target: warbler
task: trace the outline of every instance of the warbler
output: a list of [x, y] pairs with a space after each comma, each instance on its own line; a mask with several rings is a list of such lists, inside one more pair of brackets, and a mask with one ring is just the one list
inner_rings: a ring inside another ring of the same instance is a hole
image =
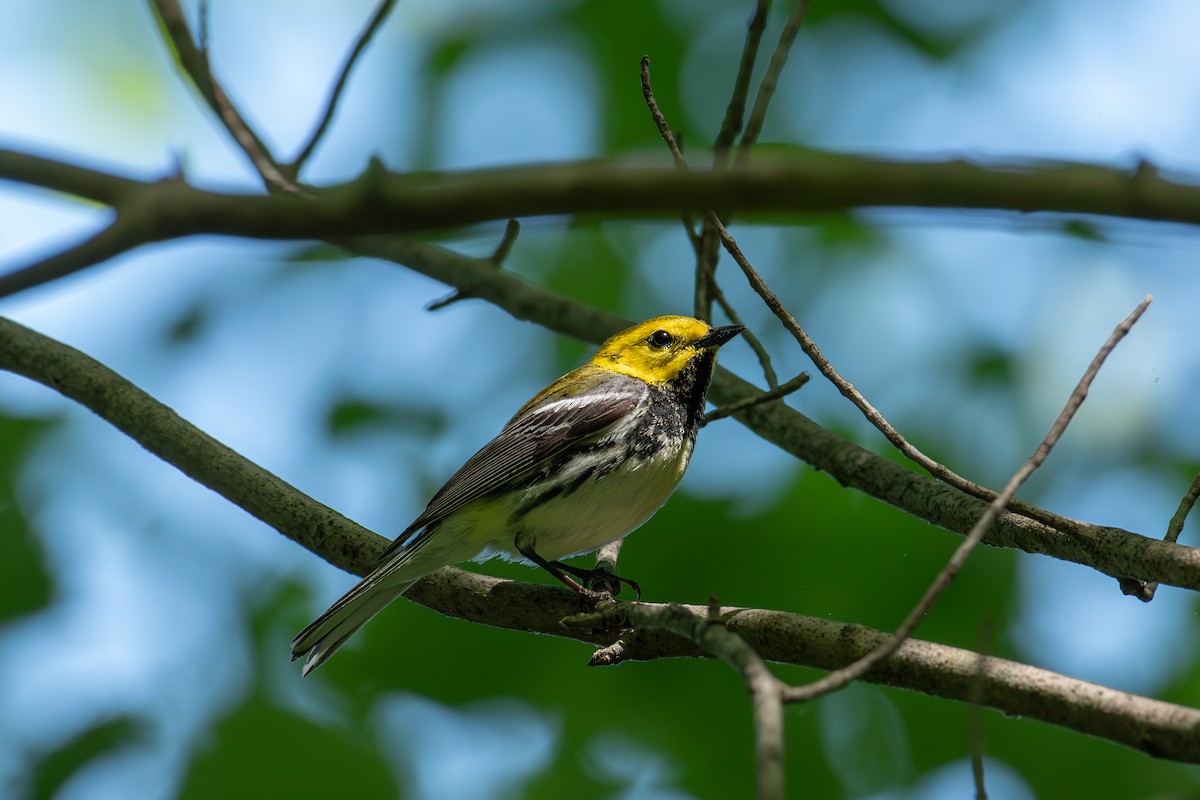
[[559, 559], [596, 550], [638, 528], [664, 504], [680, 482], [691, 457], [719, 347], [741, 333], [743, 326], [714, 327], [687, 316], [662, 316], [644, 321], [608, 338], [590, 361], [549, 385], [527, 402], [493, 439], [466, 462], [433, 497], [424, 511], [392, 542], [371, 572], [292, 640], [292, 660], [306, 654], [304, 676], [323, 663], [362, 625], [427, 573], [446, 565], [498, 556], [533, 562], [589, 599], [604, 597], [587, 586], [596, 570], [585, 570], [561, 563]]

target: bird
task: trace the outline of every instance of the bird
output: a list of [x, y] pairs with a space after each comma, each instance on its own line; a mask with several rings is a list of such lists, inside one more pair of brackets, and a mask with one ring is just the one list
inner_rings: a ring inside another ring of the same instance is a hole
[[542, 389], [511, 418], [498, 435], [470, 458], [431, 499], [425, 509], [387, 548], [367, 575], [296, 636], [291, 645], [291, 660], [306, 656], [302, 674], [307, 675], [329, 659], [357, 630], [424, 575], [443, 566], [498, 556], [531, 562], [594, 602], [619, 592], [621, 581], [641, 590], [635, 582], [605, 572], [601, 585], [613, 588], [610, 593], [590, 588], [600, 570], [587, 570], [561, 563], [560, 559], [597, 550], [642, 526], [667, 500], [678, 485], [691, 458], [719, 348], [745, 330], [743, 325], [714, 326], [687, 316], [660, 316], [640, 322], [608, 338], [589, 361]]

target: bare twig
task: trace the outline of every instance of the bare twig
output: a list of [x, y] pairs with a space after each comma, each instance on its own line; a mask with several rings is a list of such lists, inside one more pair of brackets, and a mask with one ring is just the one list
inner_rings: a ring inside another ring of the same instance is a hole
[[768, 108], [777, 86], [778, 80], [787, 61], [793, 44], [803, 23], [809, 0], [798, 0], [782, 32], [760, 84], [751, 113], [740, 141], [737, 161], [740, 165], [748, 158], [750, 147], [756, 142], [764, 124]]
[[[598, 606], [594, 612], [574, 615], [561, 620], [565, 630], [576, 631], [632, 627], [644, 637], [648, 631], [666, 631], [693, 644], [701, 653], [721, 659], [738, 671], [751, 694], [755, 735], [756, 795], [761, 800], [781, 800], [785, 797], [783, 759], [784, 744], [782, 694], [785, 687], [768, 669], [762, 657], [740, 636], [728, 627], [728, 609], [722, 609], [714, 596], [706, 609], [674, 604], [616, 603]], [[598, 660], [594, 654], [591, 664], [596, 665], [617, 663], [624, 648], [603, 648], [603, 657]]]
[[704, 420], [705, 424], [739, 413], [755, 406], [782, 398], [796, 391], [808, 382], [809, 376], [805, 373], [801, 373], [790, 380], [774, 388], [755, 397], [748, 397], [735, 403], [717, 408], [705, 415]]
[[744, 322], [725, 294], [714, 274], [709, 274], [706, 284], [711, 294], [733, 325], [741, 325], [747, 329], [742, 333], [742, 337], [755, 354], [762, 370], [769, 389], [775, 389], [779, 387], [778, 377], [770, 358], [769, 354], [759, 338]]
[[[361, 576], [371, 569], [388, 542], [286, 484], [194, 427], [111, 370], [70, 347], [0, 317], [0, 368], [37, 381], [90, 409], [161, 458], [334, 565]], [[1100, 737], [1168, 759], [1200, 763], [1200, 710], [1129, 694], [1032, 667], [911, 638], [867, 677], [870, 681], [967, 702], [982, 679], [985, 705], [1010, 715], [1032, 718]], [[621, 635], [626, 644], [619, 660], [639, 660], [700, 655], [692, 641], [652, 630], [652, 621], [665, 607], [648, 603], [613, 603], [611, 613], [625, 616], [602, 624], [598, 634], [589, 626], [562, 627], [562, 619], [578, 613], [578, 597], [559, 587], [510, 581], [447, 567], [423, 578], [405, 597], [457, 618], [499, 627], [573, 638], [599, 645], [612, 644], [612, 631], [638, 627], [639, 633]], [[877, 648], [888, 634], [862, 626], [768, 610], [724, 608], [721, 613], [728, 632], [737, 634], [764, 659], [831, 670]], [[557, 327], [583, 326], [594, 341], [626, 323], [580, 306], [564, 310], [562, 318], [540, 312], [539, 319], [556, 321]], [[685, 606], [697, 621], [708, 620], [710, 608]], [[477, 261], [463, 260], [463, 268], [480, 270]], [[486, 272], [487, 280], [499, 280], [494, 270]], [[527, 295], [520, 307], [532, 308]]]
[[655, 99], [650, 81], [649, 64], [649, 56], [643, 56], [641, 60], [641, 82], [644, 99], [661, 136], [672, 154], [677, 169], [688, 170], [686, 161], [678, 144]]
[[305, 195], [304, 191], [281, 172], [278, 164], [261, 138], [239, 112], [213, 74], [206, 51], [197, 46], [178, 0], [149, 0], [151, 7], [157, 15], [172, 47], [178, 63], [237, 143], [269, 189]]
[[991, 627], [990, 620], [984, 619], [981, 628], [977, 674], [972, 686], [970, 699], [968, 740], [970, 745], [970, 753], [973, 781], [975, 788], [975, 800], [987, 800], [984, 763], [985, 745], [985, 731], [982, 711], [986, 688], [986, 676], [985, 672], [986, 656], [991, 649]]
[[761, 656], [739, 636], [726, 628], [718, 599], [715, 595], [711, 597], [705, 623], [696, 636], [697, 643], [708, 652], [719, 657], [737, 670], [742, 677], [751, 696], [755, 737], [756, 797], [760, 800], [782, 800], [786, 797], [784, 763], [785, 740], [784, 736], [782, 691], [785, 685], [770, 672]]
[[[682, 171], [687, 171], [688, 167], [680, 147], [664, 117], [654, 97], [650, 81], [649, 64], [649, 57], [644, 55], [641, 60], [640, 65], [641, 84], [645, 101], [658, 130], [672, 155], [676, 168]], [[694, 251], [699, 252], [701, 241], [695, 230], [693, 221], [689, 212], [682, 212], [681, 221]]]
[[295, 158], [286, 168], [293, 178], [297, 178], [304, 165], [320, 142], [332, 120], [350, 74], [366, 47], [387, 18], [397, 0], [381, 0], [372, 17], [360, 34], [348, 55], [336, 80], [331, 89], [322, 115], [313, 131]]
[[[746, 100], [769, 11], [769, 3], [759, 0], [748, 24], [738, 72], [722, 124], [714, 143], [713, 170], [720, 171], [728, 167], [730, 148], [736, 136], [743, 129]], [[711, 307], [714, 300], [724, 307], [728, 305], [716, 281], [716, 273], [720, 249], [717, 236], [705, 219], [698, 237], [690, 233], [696, 255], [696, 265], [694, 285], [694, 305], [696, 317], [711, 319]], [[748, 340], [759, 356], [769, 385], [774, 388], [772, 378], [774, 371], [764, 351], [752, 340]]]
[[[714, 271], [716, 263], [715, 257], [710, 257], [709, 252], [716, 252], [709, 244], [711, 234], [706, 223], [704, 234], [698, 237], [689, 216], [685, 214], [683, 220], [685, 230], [697, 256], [697, 273], [695, 291], [695, 313], [699, 318], [711, 319], [711, 301], [714, 297], [734, 324], [742, 324], [740, 317], [716, 282]], [[671, 129], [654, 97], [649, 70], [649, 57], [643, 56], [641, 63], [641, 80], [644, 98], [655, 124], [672, 155], [677, 169], [685, 172], [690, 168], [672, 133]], [[769, 355], [759, 339], [748, 329], [743, 336], [757, 356], [769, 388], [774, 389], [778, 387], [778, 379]]]
[[26, 266], [0, 276], [0, 297], [8, 296], [32, 287], [41, 285], [75, 273], [108, 260], [145, 243], [142, 225], [128, 222], [127, 218], [119, 216], [114, 222], [94, 235], [77, 244], [58, 251]]
[[[1200, 474], [1197, 474], [1181, 501], [1169, 524], [1164, 540], [1172, 543], [1177, 542], [1188, 516], [1200, 497]], [[1154, 597], [1159, 585], [1158, 581], [1144, 582], [1123, 577], [1120, 581], [1123, 593], [1137, 597], [1144, 602], [1150, 602]]]
[[[784, 403], [770, 403], [748, 409], [735, 417], [758, 435], [796, 458], [825, 472], [842, 484], [940, 527], [965, 535], [975, 524], [987, 505], [954, 487], [838, 436]], [[509, 312], [516, 319], [533, 321], [551, 330], [597, 344], [631, 322], [531, 284], [484, 263], [414, 239], [390, 236], [355, 238], [350, 244], [353, 253], [391, 261], [466, 291]], [[1072, 521], [1066, 530], [1010, 511], [1002, 515], [984, 542], [995, 547], [1014, 548], [1084, 565], [1110, 576], [1131, 576], [1200, 591], [1200, 549], [1169, 543], [1114, 526]], [[709, 395], [715, 405], [727, 405], [761, 393], [761, 389], [718, 366]]]
[[766, 0], [757, 0], [754, 12], [747, 26], [747, 31], [735, 82], [722, 124], [714, 143], [714, 169], [722, 169], [727, 165], [729, 149], [742, 129], [749, 88], [762, 37], [765, 30], [771, 4]]
[[[520, 223], [514, 219], [510, 219], [506, 225], [504, 234], [491, 255], [480, 260], [498, 270], [510, 252], [520, 233]], [[456, 288], [453, 292], [441, 299], [430, 303], [426, 306], [426, 310], [430, 312], [440, 310], [454, 303], [472, 297], [470, 293]]]
[[500, 241], [487, 260], [494, 266], [499, 268], [507, 258], [518, 238], [521, 230], [520, 221], [511, 218], [506, 224], [505, 229]]
[[[900, 687], [920, 686], [922, 691], [968, 703], [977, 698], [988, 707], [1009, 715], [1040, 720], [1115, 741], [1164, 758], [1200, 763], [1200, 709], [1142, 697], [1015, 662], [943, 645], [909, 638], [892, 657], [880, 663], [863, 679], [879, 684]], [[843, 666], [878, 648], [891, 634], [861, 626], [783, 612], [727, 607], [720, 609], [727, 629], [741, 637], [759, 656], [771, 662], [792, 663], [827, 670]], [[622, 634], [625, 644], [619, 662], [704, 654], [691, 636], [705, 624], [710, 612], [706, 606], [644, 603], [614, 603], [588, 614], [573, 614], [556, 623], [559, 632], [590, 641], [601, 632], [636, 630], [637, 636]], [[474, 595], [494, 597], [499, 587], [510, 584], [499, 579], [470, 574]], [[668, 621], [667, 608], [674, 617], [688, 611], [693, 620]], [[537, 598], [549, 603], [550, 591]]]
[[208, 0], [199, 0], [197, 32], [198, 47], [207, 62], [208, 60], [210, 51], [209, 42], [210, 44], [209, 5]]
[[1091, 384], [1107, 357], [1142, 315], [1152, 300], [1148, 295], [1116, 328], [1093, 359], [1044, 439], [1025, 463], [1011, 478], [932, 582], [922, 597], [890, 639], [883, 646], [852, 664], [805, 686], [790, 688], [785, 695], [789, 701], [805, 701], [832, 691], [861, 676], [882, 660], [893, 654], [928, 613], [936, 601], [957, 575], [973, 550], [983, 539], [1016, 491], [1045, 460], [1069, 424], [1088, 393]]
[[843, 378], [823, 354], [815, 342], [786, 308], [750, 263], [733, 237], [715, 213], [708, 212], [707, 222], [720, 238], [726, 249], [742, 270], [751, 286], [793, 336], [821, 373], [848, 399], [860, 410], [863, 414], [900, 452], [938, 478], [981, 499], [992, 500], [997, 496], [994, 491], [969, 481], [928, 456], [906, 440], [866, 398], [853, 384]]

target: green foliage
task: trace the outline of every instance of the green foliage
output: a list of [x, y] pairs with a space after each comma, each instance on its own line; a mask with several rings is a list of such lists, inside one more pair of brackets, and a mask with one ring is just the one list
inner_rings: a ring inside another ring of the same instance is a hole
[[143, 738], [140, 721], [127, 715], [97, 722], [74, 735], [56, 749], [40, 757], [31, 767], [32, 785], [29, 794], [35, 798], [50, 798], [55, 796], [70, 779], [83, 768], [95, 761]]
[[395, 795], [395, 779], [364, 732], [324, 726], [282, 708], [259, 691], [213, 728], [208, 742], [202, 746], [191, 764], [180, 794], [181, 798], [250, 797], [272, 798], [295, 797], [389, 797]]
[[49, 601], [52, 590], [51, 578], [43, 561], [40, 549], [18, 507], [16, 493], [16, 479], [22, 460], [37, 437], [46, 430], [47, 422], [38, 420], [23, 420], [0, 417], [0, 529], [3, 533], [0, 537], [0, 623], [31, 613], [44, 607]]
[[336, 402], [329, 410], [327, 418], [327, 430], [334, 437], [349, 435], [358, 432], [370, 432], [385, 428], [419, 431], [426, 435], [435, 436], [446, 428], [444, 415], [435, 410], [422, 407], [407, 407], [384, 406], [371, 401], [352, 397], [346, 397]]
[[[675, 126], [685, 125], [676, 103], [680, 95], [680, 69], [689, 43], [679, 20], [667, 17], [663, 4], [622, 0], [616, 3], [591, 1], [568, 7], [560, 18], [561, 23], [585, 38], [589, 45], [588, 55], [600, 80], [596, 97], [602, 124], [602, 141], [605, 152], [621, 152], [631, 149], [650, 149], [661, 153], [661, 140], [642, 99], [640, 87], [640, 62], [643, 55], [650, 55], [656, 92], [667, 98], [664, 109]], [[707, 146], [715, 136], [715, 131], [696, 134], [695, 142], [699, 147]], [[682, 127], [685, 140], [691, 141], [695, 132]], [[631, 17], [636, 17], [636, 24], [630, 24]]]
[[1012, 353], [992, 347], [982, 346], [969, 353], [969, 360], [965, 372], [971, 381], [979, 385], [989, 384], [1003, 386], [1012, 386], [1016, 383], [1017, 366], [1014, 362]]

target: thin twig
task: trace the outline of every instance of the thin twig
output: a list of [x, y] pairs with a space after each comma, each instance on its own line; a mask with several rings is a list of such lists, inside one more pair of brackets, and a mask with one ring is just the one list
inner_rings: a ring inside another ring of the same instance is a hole
[[501, 267], [515, 244], [521, 232], [521, 226], [519, 220], [509, 219], [505, 226], [505, 230], [500, 241], [487, 260], [497, 268]]
[[989, 506], [897, 630], [884, 645], [855, 662], [805, 686], [789, 688], [785, 697], [790, 701], [806, 701], [830, 692], [863, 675], [875, 665], [893, 654], [928, 613], [936, 601], [957, 575], [971, 553], [981, 541], [1017, 490], [1044, 461], [1067, 427], [1087, 395], [1091, 384], [1107, 357], [1147, 309], [1152, 299], [1148, 295], [1115, 329], [1090, 364], [1047, 434], [1031, 456], [1012, 477], [1003, 490]]
[[[708, 289], [715, 266], [715, 259], [711, 259], [708, 254], [714, 251], [706, 231], [697, 235], [692, 218], [685, 212], [682, 216], [682, 222], [687, 236], [697, 257], [697, 271], [695, 291], [694, 312], [697, 317], [703, 319], [711, 319], [711, 294]], [[642, 89], [645, 102], [661, 137], [671, 153], [677, 170], [687, 172], [689, 168], [679, 145], [654, 96], [650, 77], [648, 56], [642, 56], [640, 72]]]
[[[370, 570], [388, 542], [298, 491], [195, 428], [111, 370], [70, 347], [0, 317], [0, 368], [35, 380], [90, 409], [161, 458], [334, 565], [362, 576]], [[985, 705], [1006, 714], [1034, 719], [1098, 737], [1166, 759], [1200, 764], [1200, 710], [1135, 695], [1000, 658], [985, 657], [954, 647], [909, 639], [891, 659], [879, 665], [867, 680], [964, 702], [982, 673], [987, 684]], [[423, 578], [405, 597], [450, 616], [482, 624], [575, 639], [600, 646], [612, 641], [611, 626], [601, 619], [602, 633], [563, 624], [563, 618], [578, 613], [578, 596], [554, 586], [505, 580], [447, 567]], [[874, 649], [888, 634], [864, 626], [769, 610], [723, 608], [724, 625], [768, 660], [830, 670]], [[618, 661], [697, 656], [700, 650], [688, 640], [652, 630], [652, 621], [666, 606], [649, 603], [614, 603], [614, 611], [627, 615], [617, 628], [637, 627], [641, 633], [622, 635], [627, 645]], [[544, 324], [573, 328], [594, 342], [627, 323], [579, 304], [557, 309], [540, 308], [532, 317]], [[482, 271], [477, 260], [463, 260], [462, 268], [479, 272], [484, 280], [501, 281], [495, 271]], [[707, 619], [710, 609], [685, 605], [697, 621]], [[527, 311], [539, 305], [527, 294], [519, 305]]]
[[[511, 218], [507, 223], [501, 239], [491, 255], [479, 260], [496, 269], [500, 268], [507, 257], [519, 236], [521, 230], [519, 221]], [[452, 304], [473, 297], [470, 293], [457, 288], [448, 295], [427, 305], [425, 310], [431, 312], [440, 310]]]
[[[711, 234], [706, 223], [704, 233], [698, 237], [689, 216], [684, 215], [683, 224], [697, 256], [697, 273], [695, 295], [695, 313], [699, 318], [711, 319], [711, 300], [715, 298], [733, 323], [742, 324], [739, 316], [716, 282], [714, 273], [716, 260], [705, 255], [714, 248], [708, 246]], [[672, 133], [671, 129], [655, 99], [650, 78], [648, 55], [642, 57], [641, 64], [641, 82], [645, 101], [660, 135], [670, 151], [678, 170], [688, 171], [688, 164]], [[778, 379], [768, 353], [757, 337], [747, 330], [745, 334], [746, 340], [758, 358], [769, 388], [774, 389], [778, 387]]]
[[298, 177], [304, 165], [320, 142], [332, 120], [350, 74], [361, 55], [389, 15], [397, 0], [381, 0], [372, 17], [359, 35], [347, 57], [337, 78], [330, 91], [323, 113], [314, 130], [293, 161], [285, 167], [294, 178]]
[[269, 189], [288, 192], [306, 196], [306, 192], [283, 174], [278, 164], [261, 138], [239, 112], [213, 74], [206, 50], [201, 50], [195, 42], [185, 16], [177, 0], [148, 0], [156, 13], [170, 41], [179, 64], [244, 153]]
[[745, 398], [735, 403], [720, 407], [706, 414], [704, 420], [706, 424], [738, 413], [752, 407], [784, 397], [796, 391], [809, 381], [808, 373], [801, 373], [788, 381], [758, 396]]
[[684, 171], [688, 169], [686, 161], [678, 144], [655, 99], [650, 81], [649, 64], [649, 57], [645, 55], [641, 58], [640, 67], [641, 82], [644, 99], [662, 138], [669, 148], [677, 168]]
[[[714, 144], [713, 171], [719, 171], [728, 167], [730, 147], [743, 126], [746, 100], [763, 33], [766, 27], [770, 3], [759, 0], [748, 24], [737, 76], [723, 122]], [[710, 224], [704, 219], [699, 237], [693, 237], [696, 254], [696, 265], [694, 285], [694, 306], [696, 316], [705, 319], [711, 318], [713, 300], [724, 306], [723, 295], [716, 281], [716, 272], [720, 251], [719, 242]], [[769, 363], [760, 356], [760, 361], [765, 364], [768, 384], [773, 386], [770, 377], [774, 372]], [[758, 354], [759, 349], [750, 342]]]
[[762, 37], [765, 30], [770, 8], [769, 0], [758, 0], [753, 14], [748, 24], [738, 71], [722, 125], [714, 142], [714, 169], [722, 169], [727, 166], [729, 149], [742, 129], [749, 88]]
[[50, 282], [104, 262], [147, 242], [144, 224], [132, 221], [126, 216], [119, 215], [113, 223], [78, 244], [65, 248], [25, 266], [0, 275], [0, 297], [6, 297], [30, 288]]
[[845, 397], [851, 401], [878, 430], [904, 455], [927, 470], [930, 474], [981, 499], [992, 500], [997, 496], [994, 491], [969, 481], [928, 456], [906, 440], [866, 398], [853, 384], [843, 378], [823, 354], [815, 342], [786, 308], [750, 263], [733, 236], [713, 212], [708, 212], [708, 223], [714, 229], [727, 250], [742, 270], [751, 286], [793, 336], [818, 369]]
[[751, 113], [741, 139], [737, 156], [737, 164], [743, 164], [748, 157], [751, 146], [756, 142], [764, 124], [768, 108], [777, 87], [778, 80], [787, 61], [793, 44], [803, 23], [808, 6], [808, 0], [798, 0], [784, 28], [760, 84]]
[[975, 678], [970, 691], [969, 723], [968, 737], [973, 781], [975, 789], [975, 800], [987, 800], [984, 759], [985, 749], [985, 730], [982, 710], [987, 687], [986, 676], [987, 655], [991, 650], [991, 620], [986, 618], [981, 622], [980, 640]]
[[703, 650], [720, 658], [739, 672], [751, 696], [755, 745], [756, 799], [761, 800], [782, 800], [786, 799], [784, 761], [783, 691], [786, 686], [772, 674], [759, 654], [740, 637], [725, 627], [719, 604], [714, 596], [711, 600], [706, 619], [693, 635], [696, 642]]
[[198, 43], [198, 48], [203, 56], [206, 63], [210, 63], [210, 28], [209, 3], [205, 0], [200, 0], [198, 11], [197, 37]]
[[[1175, 543], [1181, 534], [1187, 518], [1200, 496], [1200, 474], [1197, 474], [1181, 501], [1168, 526], [1164, 541]], [[1144, 602], [1150, 602], [1154, 597], [1159, 585], [1158, 581], [1143, 582], [1132, 579], [1121, 579], [1122, 590], [1127, 594], [1133, 595]]]
[[[760, 654], [728, 625], [731, 616], [713, 596], [705, 609], [675, 604], [613, 603], [597, 606], [594, 611], [562, 618], [561, 623], [566, 631], [578, 632], [591, 630], [632, 629], [644, 639], [649, 632], [666, 631], [692, 644], [701, 653], [721, 659], [738, 671], [751, 694], [755, 736], [756, 797], [762, 800], [781, 800], [785, 799], [783, 762], [784, 742], [782, 696], [786, 686], [771, 673]], [[624, 646], [602, 648], [599, 660], [593, 655], [592, 666], [618, 664], [631, 641], [628, 637]]]
[[769, 354], [761, 341], [744, 322], [725, 294], [714, 275], [709, 275], [707, 285], [712, 297], [722, 309], [732, 324], [744, 326], [746, 330], [742, 333], [742, 337], [756, 355], [769, 389], [776, 389], [779, 385], [778, 377], [770, 358]]
[[[688, 167], [682, 151], [654, 97], [650, 81], [649, 66], [649, 56], [645, 55], [641, 58], [640, 67], [641, 84], [645, 101], [658, 130], [672, 155], [677, 170], [687, 171]], [[693, 221], [689, 212], [684, 212], [681, 216], [681, 221], [694, 251], [698, 252], [702, 242], [695, 230]]]

